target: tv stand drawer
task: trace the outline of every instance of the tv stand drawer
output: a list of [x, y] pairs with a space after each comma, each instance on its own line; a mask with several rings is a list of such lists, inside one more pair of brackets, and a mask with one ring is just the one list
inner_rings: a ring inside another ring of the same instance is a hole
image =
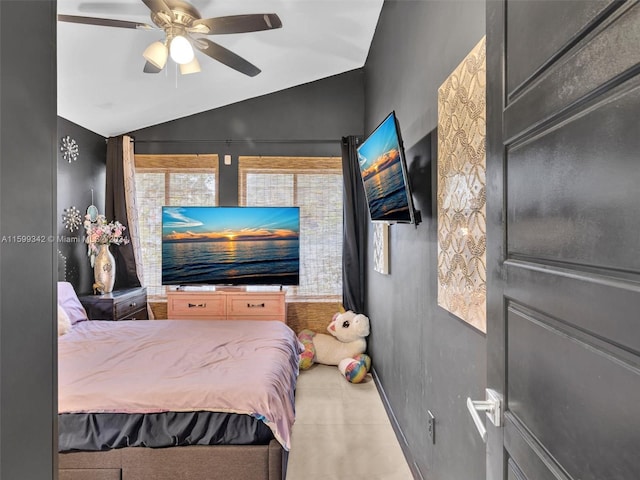
[[168, 294], [167, 314], [169, 319], [225, 319], [226, 315], [226, 297], [223, 295], [205, 295], [193, 293], [187, 293], [176, 295]]
[[278, 320], [284, 321], [285, 311], [285, 305], [283, 296], [277, 294], [259, 294], [248, 293], [244, 294], [232, 294], [227, 297], [227, 315], [229, 319]]

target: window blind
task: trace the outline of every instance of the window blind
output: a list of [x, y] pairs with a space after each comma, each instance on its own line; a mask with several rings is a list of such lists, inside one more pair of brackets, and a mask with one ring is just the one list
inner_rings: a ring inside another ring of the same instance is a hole
[[301, 214], [300, 225], [300, 286], [289, 288], [288, 298], [295, 300], [313, 299], [317, 300], [340, 301], [342, 293], [342, 258], [343, 186], [341, 161], [340, 157], [239, 157], [239, 184], [240, 204], [250, 206], [299, 206]]
[[165, 295], [161, 280], [162, 256], [160, 239], [162, 234], [161, 206], [209, 206], [217, 205], [218, 155], [135, 155], [136, 175], [135, 179], [139, 219], [139, 227], [142, 255], [143, 273], [149, 297]]

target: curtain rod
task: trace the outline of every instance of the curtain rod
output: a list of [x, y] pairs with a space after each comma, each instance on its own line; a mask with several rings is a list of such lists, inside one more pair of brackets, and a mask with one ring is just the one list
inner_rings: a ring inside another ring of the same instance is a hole
[[279, 140], [257, 139], [236, 139], [214, 140], [195, 139], [193, 140], [137, 140], [133, 139], [133, 142], [139, 144], [160, 143], [185, 144], [204, 143], [229, 145], [234, 144], [260, 143], [273, 144], [321, 144], [340, 143], [342, 139], [318, 139], [310, 140], [299, 139]]

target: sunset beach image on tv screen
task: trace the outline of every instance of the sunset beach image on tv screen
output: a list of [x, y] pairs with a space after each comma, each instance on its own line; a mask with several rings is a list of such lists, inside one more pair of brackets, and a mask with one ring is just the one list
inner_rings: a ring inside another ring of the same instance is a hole
[[405, 178], [402, 154], [395, 116], [391, 113], [358, 149], [358, 160], [366, 196], [372, 221], [398, 221], [407, 222], [411, 221], [411, 214]]
[[245, 285], [297, 285], [299, 281], [299, 207], [162, 207], [162, 284], [167, 285], [220, 284]]

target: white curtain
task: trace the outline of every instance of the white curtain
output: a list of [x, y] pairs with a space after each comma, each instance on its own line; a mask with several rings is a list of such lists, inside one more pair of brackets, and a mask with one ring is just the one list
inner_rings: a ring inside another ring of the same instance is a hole
[[[129, 230], [129, 236], [133, 250], [137, 275], [141, 285], [145, 286], [143, 273], [141, 243], [140, 243], [138, 211], [136, 197], [134, 144], [131, 137], [125, 135], [123, 138], [123, 164], [124, 182], [125, 200]], [[148, 302], [147, 307], [149, 319], [153, 319], [153, 313]]]

